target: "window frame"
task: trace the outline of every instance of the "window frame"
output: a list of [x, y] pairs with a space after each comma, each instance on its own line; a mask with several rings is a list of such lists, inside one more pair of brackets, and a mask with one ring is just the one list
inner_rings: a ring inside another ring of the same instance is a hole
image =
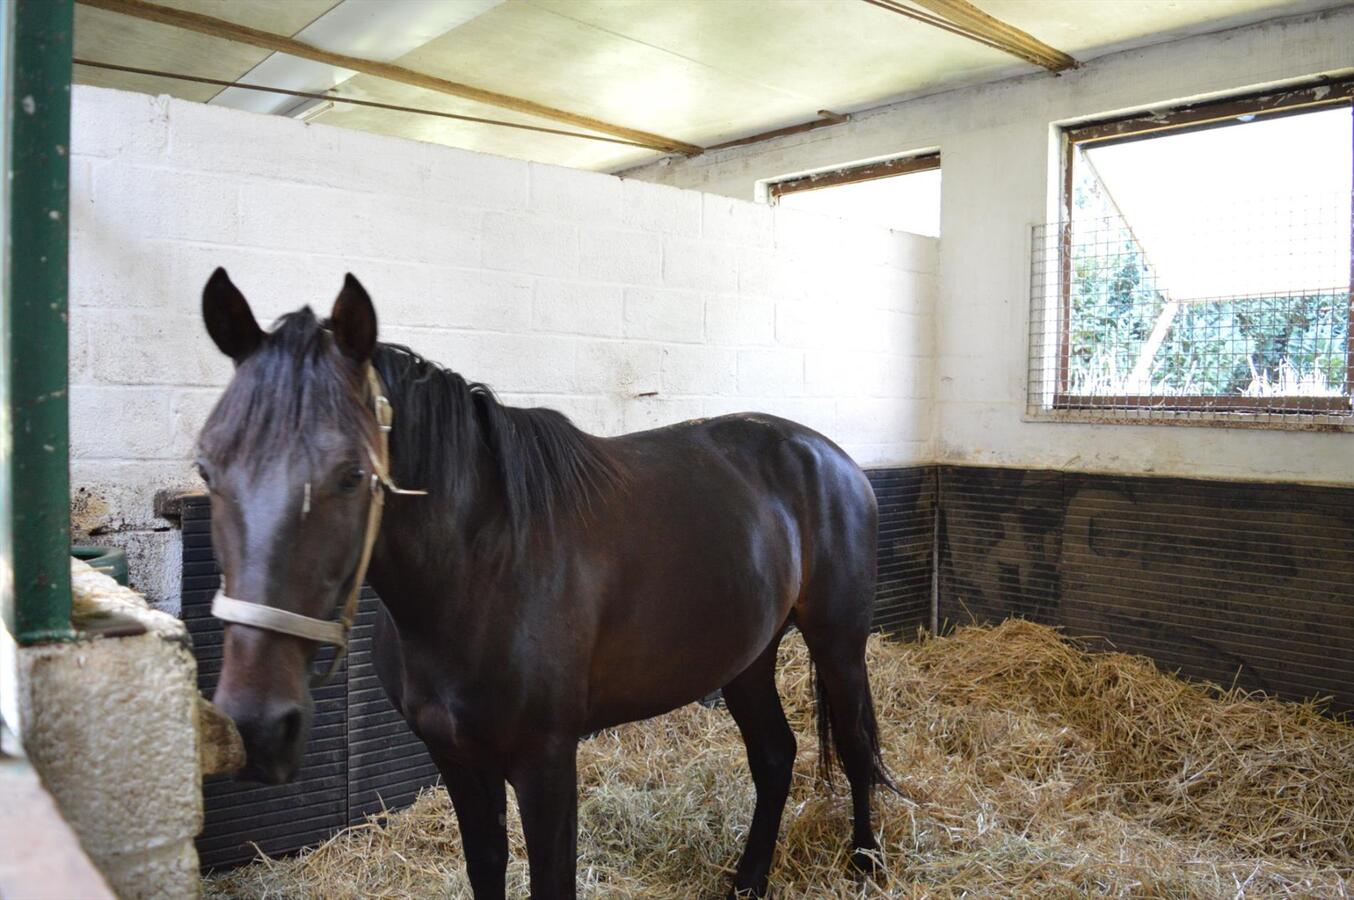
[[[1348, 299], [1344, 395], [1336, 397], [1302, 397], [1300, 410], [1286, 404], [1293, 396], [1260, 397], [1192, 395], [1179, 396], [1074, 394], [1069, 391], [1072, 299], [1072, 248], [1075, 150], [1090, 146], [1128, 143], [1158, 136], [1231, 126], [1241, 117], [1271, 119], [1344, 106], [1354, 108], [1354, 77], [1244, 96], [1177, 106], [1167, 110], [1135, 114], [1066, 127], [1061, 130], [1062, 173], [1058, 253], [1059, 257], [1059, 313], [1055, 386], [1047, 413], [1117, 414], [1123, 422], [1147, 421], [1147, 412], [1246, 414], [1254, 416], [1354, 416], [1354, 209], [1350, 221], [1351, 260]], [[1204, 424], [1228, 424], [1215, 418]], [[1354, 147], [1354, 123], [1349, 136]], [[1252, 424], [1240, 420], [1232, 424]]]
[[767, 185], [767, 200], [770, 205], [777, 205], [781, 197], [789, 194], [875, 180], [940, 169], [941, 165], [941, 154], [937, 151], [877, 162], [795, 177]]

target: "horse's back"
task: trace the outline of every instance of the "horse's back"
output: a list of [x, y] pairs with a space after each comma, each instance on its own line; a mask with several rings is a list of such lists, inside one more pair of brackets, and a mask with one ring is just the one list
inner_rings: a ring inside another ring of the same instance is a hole
[[645, 459], [659, 464], [665, 456], [652, 448], [667, 447], [666, 462], [694, 471], [698, 477], [711, 477], [715, 469], [724, 468], [762, 491], [765, 498], [794, 502], [801, 515], [859, 515], [871, 519], [875, 516], [875, 495], [861, 468], [838, 445], [819, 432], [791, 420], [761, 413], [740, 413], [705, 419], [698, 419], [614, 439], [619, 443], [645, 448]]

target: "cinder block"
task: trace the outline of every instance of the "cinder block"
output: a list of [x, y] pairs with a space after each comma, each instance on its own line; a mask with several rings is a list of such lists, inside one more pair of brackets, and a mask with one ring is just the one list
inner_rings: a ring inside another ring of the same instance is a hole
[[812, 350], [805, 352], [805, 393], [813, 396], [836, 397], [853, 397], [870, 395], [875, 379], [876, 358], [871, 355], [835, 348]]
[[89, 310], [80, 311], [90, 342], [90, 366], [95, 382], [109, 384], [225, 385], [233, 371], [231, 363], [207, 337], [199, 316], [174, 316], [144, 311]]
[[810, 348], [831, 346], [838, 338], [841, 328], [841, 310], [834, 304], [821, 301], [792, 301], [780, 301], [776, 305], [776, 319], [775, 334], [777, 343], [785, 346]]
[[526, 210], [528, 204], [529, 186], [528, 163], [524, 161], [430, 144], [421, 144], [422, 152], [426, 153], [430, 164], [428, 195], [439, 198], [452, 205], [502, 211]]
[[940, 239], [903, 232], [891, 232], [892, 243], [884, 260], [885, 264], [898, 269], [914, 272], [934, 275], [938, 270], [938, 266]]
[[[443, 266], [478, 266], [481, 261], [481, 212], [452, 207], [437, 198], [371, 195], [354, 204], [354, 212], [361, 213], [364, 209], [370, 218], [370, 227], [363, 232], [358, 243], [332, 248], [337, 251], [389, 260], [409, 260]], [[341, 206], [335, 213], [343, 215]]]
[[799, 396], [803, 394], [804, 374], [804, 360], [802, 352], [784, 349], [746, 349], [738, 352], [738, 374], [737, 385], [739, 393], [746, 396], [761, 396], [772, 397]]
[[218, 388], [205, 389], [189, 389], [175, 391], [169, 402], [170, 414], [172, 418], [172, 443], [161, 453], [174, 457], [188, 459], [196, 459], [198, 437], [210, 414], [216, 405], [222, 393]]
[[713, 194], [702, 194], [702, 238], [724, 244], [737, 244], [770, 247], [773, 242], [773, 225], [772, 208], [766, 205]]
[[733, 347], [772, 344], [775, 339], [775, 305], [769, 301], [735, 295], [707, 296], [705, 305], [706, 325], [706, 340], [712, 344]]
[[535, 283], [533, 326], [536, 330], [603, 336], [620, 336], [624, 330], [623, 309], [623, 290], [620, 286], [542, 279], [537, 279]]
[[605, 436], [620, 434], [623, 430], [622, 401], [615, 396], [546, 394], [507, 394], [499, 396], [509, 405], [521, 407], [543, 407], [556, 410], [562, 413], [577, 427], [590, 434]]
[[70, 428], [71, 456], [77, 458], [153, 458], [177, 455], [171, 441], [170, 405], [168, 396], [161, 388], [109, 387], [74, 385], [70, 391]]
[[931, 404], [927, 399], [873, 398], [846, 398], [837, 400], [838, 429], [842, 443], [887, 443], [899, 441], [923, 441], [929, 438], [930, 428]]
[[692, 292], [636, 288], [627, 288], [624, 297], [624, 315], [625, 333], [626, 337], [674, 342], [701, 342], [704, 334], [704, 297]]
[[483, 226], [483, 265], [488, 268], [559, 277], [576, 276], [578, 269], [578, 238], [577, 227], [569, 223], [494, 212], [485, 214]]
[[580, 245], [579, 274], [582, 279], [637, 285], [655, 285], [661, 281], [661, 241], [658, 235], [613, 229], [600, 229], [585, 227], [580, 231]]
[[701, 193], [681, 189], [625, 178], [622, 182], [622, 223], [628, 227], [675, 236], [698, 237], [701, 227]]
[[519, 393], [553, 392], [568, 393], [574, 389], [575, 339], [542, 334], [508, 334], [390, 326], [387, 339], [407, 345], [429, 359], [454, 370], [468, 380], [486, 383], [497, 392]]
[[736, 350], [706, 347], [669, 345], [663, 348], [661, 367], [661, 390], [668, 395], [696, 395], [731, 394], [737, 389], [738, 356]]
[[110, 162], [94, 169], [93, 203], [86, 213], [88, 228], [96, 240], [116, 242], [142, 238], [168, 238], [219, 243], [234, 243], [240, 236], [238, 183], [235, 179]]
[[243, 179], [263, 179], [351, 188], [340, 180], [345, 171], [358, 175], [361, 153], [343, 155], [339, 151], [340, 129], [310, 124], [283, 116], [272, 116], [190, 101], [170, 99], [166, 108], [172, 137], [165, 155], [167, 163], [179, 170], [236, 175]]
[[164, 153], [168, 140], [168, 98], [136, 92], [114, 90], [84, 85], [71, 85], [71, 155], [118, 159], [130, 162], [154, 162]]
[[737, 251], [735, 247], [707, 241], [667, 237], [664, 242], [663, 269], [663, 282], [672, 287], [718, 292], [733, 292], [737, 290]]
[[372, 297], [381, 320], [402, 325], [447, 328], [469, 328], [509, 332], [525, 332], [531, 328], [533, 283], [530, 277], [513, 273], [474, 269], [455, 269], [424, 266], [378, 265], [373, 269], [364, 263], [363, 270], [371, 269], [371, 281], [364, 274], [360, 276]]
[[70, 244], [69, 265], [69, 302], [71, 306], [107, 309], [145, 307], [170, 308], [177, 296], [192, 297], [195, 306], [200, 304], [200, 290], [206, 279], [191, 285], [175, 282], [176, 263], [181, 247], [188, 246], [165, 241], [131, 240], [107, 231], [87, 230], [73, 237]]
[[107, 533], [163, 527], [166, 522], [157, 516], [154, 507], [154, 494], [160, 490], [201, 490], [203, 486], [190, 460], [185, 458], [145, 460], [73, 458], [71, 464], [72, 504], [72, 533], [78, 536], [87, 536], [93, 532]]
[[836, 404], [834, 400], [825, 398], [777, 398], [766, 403], [765, 411], [805, 426], [814, 430], [832, 439], [837, 431]]
[[577, 390], [586, 393], [631, 396], [660, 390], [661, 348], [658, 344], [591, 340], [579, 342], [577, 349]]
[[931, 463], [935, 461], [929, 442], [909, 441], [895, 441], [884, 443], [839, 443], [858, 465], [865, 467], [904, 466]]
[[624, 406], [624, 432], [640, 431], [677, 423], [700, 417], [702, 413], [702, 401], [695, 399], [680, 399], [660, 397], [643, 397], [627, 400]]
[[[239, 243], [245, 246], [344, 256], [356, 254], [368, 245], [371, 230], [378, 225], [374, 196], [308, 185], [261, 181], [242, 182], [239, 201], [240, 217]], [[219, 236], [201, 238], [214, 243], [234, 243], [234, 240]]]
[[530, 185], [530, 209], [534, 214], [581, 223], [585, 222], [604, 227], [619, 222], [622, 204], [622, 183], [620, 179], [606, 174], [532, 162], [528, 166]]

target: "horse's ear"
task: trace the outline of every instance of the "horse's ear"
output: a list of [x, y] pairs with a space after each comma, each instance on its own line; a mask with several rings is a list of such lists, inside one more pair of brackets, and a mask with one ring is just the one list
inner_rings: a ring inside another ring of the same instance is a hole
[[257, 323], [246, 299], [230, 280], [224, 268], [218, 267], [210, 277], [204, 288], [202, 302], [203, 317], [208, 332], [220, 350], [239, 364], [259, 346], [265, 335]]
[[329, 323], [337, 344], [346, 356], [361, 365], [370, 359], [375, 346], [377, 335], [377, 322], [375, 310], [369, 295], [355, 277], [350, 273], [345, 276], [345, 282], [334, 304]]

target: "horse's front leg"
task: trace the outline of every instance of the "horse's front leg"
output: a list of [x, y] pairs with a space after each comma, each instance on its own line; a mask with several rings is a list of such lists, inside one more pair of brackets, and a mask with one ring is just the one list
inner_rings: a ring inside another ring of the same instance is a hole
[[576, 896], [577, 816], [576, 766], [577, 738], [562, 737], [548, 741], [544, 747], [518, 757], [509, 778], [515, 790], [527, 846], [532, 900], [567, 900]]
[[434, 756], [453, 804], [459, 824], [468, 877], [476, 900], [503, 900], [506, 892], [505, 883], [508, 848], [506, 828], [506, 788], [503, 773]]

